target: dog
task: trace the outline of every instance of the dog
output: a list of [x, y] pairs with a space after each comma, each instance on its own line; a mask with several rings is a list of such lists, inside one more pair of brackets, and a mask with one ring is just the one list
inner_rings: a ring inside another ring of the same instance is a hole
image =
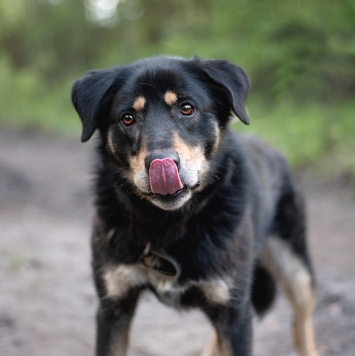
[[315, 278], [307, 246], [305, 209], [301, 191], [284, 157], [269, 145], [250, 135], [234, 134], [229, 129], [232, 113], [245, 124], [249, 124], [245, 103], [250, 87], [249, 77], [243, 69], [225, 60], [206, 60], [159, 56], [108, 69], [91, 71], [73, 84], [72, 101], [83, 125], [82, 142], [88, 141], [98, 129], [98, 161], [96, 169], [95, 198], [96, 214], [94, 218], [92, 240], [92, 267], [98, 298], [96, 356], [127, 355], [129, 328], [141, 291], [149, 289], [163, 302], [175, 308], [199, 307], [213, 324], [216, 338], [202, 354], [211, 356], [214, 351], [221, 355], [247, 356], [252, 352], [252, 319], [254, 311], [262, 316], [273, 304], [279, 282], [290, 302], [293, 312], [294, 343], [299, 355], [317, 355], [311, 316], [315, 305]]

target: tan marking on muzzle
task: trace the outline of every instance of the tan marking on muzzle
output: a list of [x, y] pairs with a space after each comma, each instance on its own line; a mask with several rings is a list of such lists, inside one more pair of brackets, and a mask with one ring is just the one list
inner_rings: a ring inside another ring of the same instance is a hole
[[143, 110], [145, 106], [146, 100], [143, 96], [139, 96], [134, 102], [132, 106], [134, 110], [138, 111], [142, 111]]
[[200, 146], [191, 147], [181, 139], [177, 132], [172, 132], [173, 140], [173, 148], [177, 151], [179, 155], [185, 162], [186, 166], [193, 165], [197, 168], [198, 166], [198, 171], [203, 172], [208, 169], [208, 163], [207, 163], [203, 148]]
[[191, 147], [185, 142], [180, 137], [177, 132], [172, 132], [173, 142], [173, 147], [179, 155], [180, 159], [180, 168], [179, 170], [180, 174], [184, 179], [184, 181], [187, 185], [192, 186], [199, 182], [199, 187], [195, 188], [195, 192], [201, 191], [208, 184], [210, 180], [208, 176], [209, 164], [205, 156], [204, 151], [202, 147], [197, 145]]
[[177, 96], [174, 92], [170, 91], [167, 91], [164, 96], [164, 101], [165, 99], [166, 104], [170, 106], [176, 103], [177, 101]]
[[189, 147], [181, 138], [176, 131], [172, 133], [173, 139], [173, 148], [178, 152], [179, 156], [183, 158], [186, 162], [190, 161], [196, 154], [196, 149]]
[[130, 163], [131, 168], [135, 171], [139, 171], [146, 168], [144, 168], [145, 164], [145, 158], [147, 155], [147, 148], [146, 142], [142, 140], [141, 147], [137, 155], [136, 156], [132, 156], [129, 161]]
[[145, 166], [145, 159], [147, 155], [147, 148], [146, 142], [142, 139], [141, 147], [137, 155], [129, 157], [130, 170], [126, 174], [126, 178], [133, 183], [136, 188], [137, 186], [136, 193], [141, 196], [141, 191], [148, 191], [147, 180], [147, 176]]
[[122, 161], [121, 160], [118, 155], [116, 151], [115, 146], [113, 142], [113, 138], [114, 132], [115, 131], [111, 130], [108, 132], [107, 139], [107, 143], [109, 147], [110, 150], [118, 161]]

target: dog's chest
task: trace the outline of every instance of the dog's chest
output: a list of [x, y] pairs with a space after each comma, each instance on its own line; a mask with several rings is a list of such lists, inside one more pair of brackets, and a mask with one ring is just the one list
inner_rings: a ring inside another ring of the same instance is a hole
[[106, 291], [107, 297], [114, 300], [118, 300], [122, 298], [133, 288], [141, 287], [144, 288], [151, 288], [163, 303], [178, 308], [181, 306], [181, 296], [191, 288], [198, 288], [204, 295], [208, 301], [216, 303], [225, 303], [229, 300], [232, 283], [229, 279], [215, 278], [209, 280], [197, 281], [187, 281], [184, 285], [179, 284], [175, 281], [164, 276], [159, 276], [156, 272], [152, 271], [138, 262], [137, 264], [123, 264], [116, 266], [109, 266], [103, 269], [102, 276]]
[[148, 269], [140, 263], [134, 264], [123, 264], [116, 266], [110, 266], [104, 269], [103, 278], [106, 290], [107, 296], [112, 299], [119, 299], [125, 296], [125, 295], [131, 288], [142, 287], [151, 288], [157, 295], [162, 302], [175, 307], [179, 307], [181, 295], [187, 290], [188, 285], [178, 285], [176, 281], [165, 277], [164, 275], [160, 276], [155, 272]]

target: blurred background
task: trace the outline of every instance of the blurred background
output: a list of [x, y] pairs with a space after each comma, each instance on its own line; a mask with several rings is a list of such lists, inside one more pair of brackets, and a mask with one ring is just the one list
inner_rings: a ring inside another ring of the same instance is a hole
[[[256, 133], [283, 151], [297, 170], [306, 196], [309, 221], [310, 247], [317, 275], [318, 303], [314, 318], [319, 352], [323, 356], [355, 356], [355, 237], [355, 0], [90, 0], [1, 0], [0, 5], [0, 345], [0, 356], [85, 356], [94, 354], [96, 299], [91, 276], [89, 240], [91, 219], [93, 212], [90, 190], [92, 182], [94, 139], [84, 145], [80, 143], [81, 123], [71, 104], [70, 93], [73, 82], [88, 70], [125, 64], [143, 57], [165, 54], [189, 57], [197, 55], [203, 58], [225, 58], [243, 67], [251, 76], [252, 90], [246, 106], [252, 123], [248, 128], [235, 120], [233, 130]], [[142, 297], [133, 326], [130, 356], [198, 356], [212, 329], [206, 319], [198, 312], [179, 314], [159, 304], [151, 294]], [[255, 356], [294, 356], [290, 330], [291, 311], [284, 298], [279, 297], [273, 312], [261, 321], [255, 319]]]
[[205, 58], [225, 58], [245, 68], [252, 78], [252, 92], [247, 104], [253, 125], [248, 130], [256, 131], [284, 150], [295, 165], [304, 165], [324, 157], [332, 157], [332, 163], [329, 167], [325, 161], [321, 168], [327, 174], [340, 174], [355, 177], [355, 158], [347, 153], [355, 150], [355, 99], [355, 2], [351, 0], [271, 1], [253, 0], [105, 0], [15, 0], [0, 2], [0, 76], [1, 80], [0, 123], [57, 130], [77, 133], [80, 126], [69, 100], [70, 89], [74, 80], [90, 69], [124, 64], [143, 57], [164, 54], [191, 57], [195, 55]]

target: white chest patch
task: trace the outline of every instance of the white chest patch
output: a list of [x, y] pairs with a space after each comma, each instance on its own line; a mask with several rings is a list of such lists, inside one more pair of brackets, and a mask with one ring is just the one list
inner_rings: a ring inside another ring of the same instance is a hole
[[227, 279], [216, 279], [205, 281], [190, 281], [183, 285], [179, 285], [174, 281], [161, 277], [138, 262], [137, 264], [124, 264], [117, 266], [109, 266], [104, 269], [103, 274], [103, 279], [106, 287], [107, 297], [114, 299], [121, 299], [132, 287], [151, 286], [159, 297], [163, 303], [179, 308], [180, 302], [180, 297], [185, 291], [191, 287], [198, 287], [204, 294], [207, 300], [213, 303], [220, 304], [226, 303], [230, 298], [230, 290], [232, 283]]
[[142, 266], [137, 264], [127, 265], [123, 265], [116, 266], [110, 266], [105, 269], [103, 273], [103, 278], [105, 285], [108, 298], [118, 299], [124, 296], [128, 290], [135, 286], [139, 286], [143, 285], [147, 283], [147, 279], [145, 273], [145, 268]]
[[139, 263], [135, 264], [124, 264], [117, 266], [110, 266], [106, 268], [103, 273], [103, 278], [105, 285], [108, 298], [116, 299], [120, 299], [127, 293], [129, 289], [146, 285], [151, 285], [163, 302], [168, 303], [166, 304], [177, 306], [180, 295], [186, 290], [186, 287], [177, 285], [176, 282], [167, 279], [162, 276], [161, 278], [155, 273]]

